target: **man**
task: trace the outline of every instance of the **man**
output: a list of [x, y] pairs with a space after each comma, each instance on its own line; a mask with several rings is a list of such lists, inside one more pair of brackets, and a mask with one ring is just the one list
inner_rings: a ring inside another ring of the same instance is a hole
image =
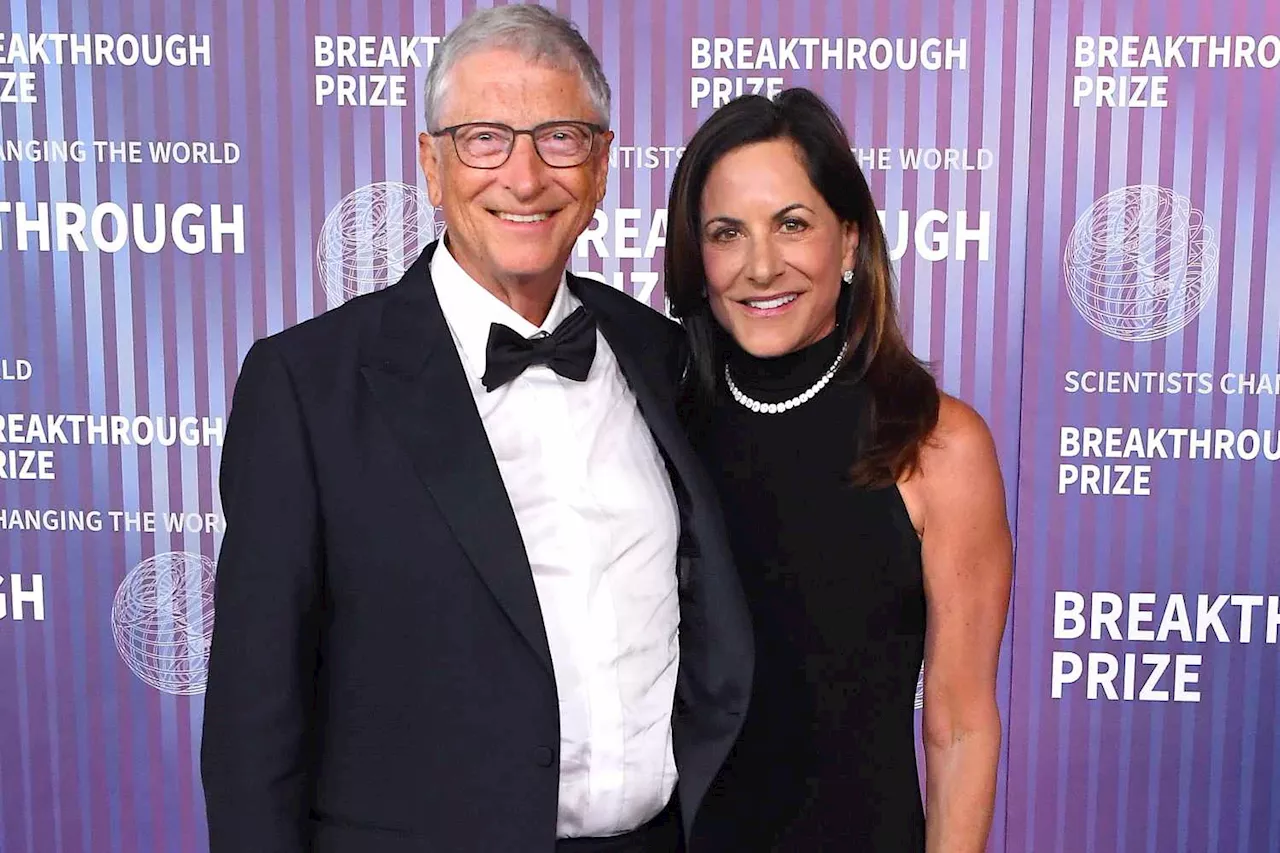
[[436, 51], [425, 90], [428, 133], [419, 136], [419, 154], [433, 204], [444, 208], [446, 238], [428, 248], [399, 283], [252, 346], [237, 384], [224, 447], [221, 487], [228, 525], [219, 562], [202, 761], [212, 853], [323, 853], [675, 851], [741, 725], [752, 669], [750, 628], [713, 495], [675, 419], [674, 391], [683, 355], [675, 324], [604, 285], [565, 274], [569, 253], [606, 191], [609, 91], [597, 60], [572, 25], [539, 6], [510, 6], [477, 13], [452, 32]]

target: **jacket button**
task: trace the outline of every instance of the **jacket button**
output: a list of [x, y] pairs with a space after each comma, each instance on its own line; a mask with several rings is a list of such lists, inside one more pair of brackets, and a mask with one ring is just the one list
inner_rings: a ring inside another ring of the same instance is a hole
[[544, 746], [537, 746], [534, 751], [534, 760], [539, 766], [546, 767], [551, 767], [555, 756], [554, 752], [551, 748]]

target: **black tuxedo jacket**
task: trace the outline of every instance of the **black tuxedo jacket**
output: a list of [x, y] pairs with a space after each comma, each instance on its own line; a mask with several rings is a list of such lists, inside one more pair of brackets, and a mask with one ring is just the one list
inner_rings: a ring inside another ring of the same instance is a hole
[[[227, 526], [219, 558], [202, 753], [202, 772], [212, 853], [551, 853], [557, 815], [559, 723], [556, 686], [540, 608], [518, 527], [430, 278], [431, 246], [398, 283], [253, 345], [236, 385], [224, 443], [220, 485]], [[630, 297], [597, 282], [570, 277], [570, 288], [594, 314], [668, 463], [682, 515], [680, 558], [680, 667], [672, 722], [679, 800], [687, 834], [700, 802], [737, 734], [749, 695], [753, 653], [749, 618], [729, 552], [716, 498], [677, 421], [673, 399], [683, 343], [678, 327]]]

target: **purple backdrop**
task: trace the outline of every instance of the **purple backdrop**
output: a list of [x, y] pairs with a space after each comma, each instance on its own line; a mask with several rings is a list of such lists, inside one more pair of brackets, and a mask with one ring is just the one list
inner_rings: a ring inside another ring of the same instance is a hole
[[[1275, 514], [1265, 436], [1275, 433], [1280, 296], [1268, 252], [1273, 195], [1280, 12], [1265, 0], [1216, 5], [1112, 0], [706, 2], [558, 0], [602, 57], [614, 90], [615, 161], [605, 206], [572, 261], [660, 309], [666, 192], [681, 145], [725, 94], [806, 84], [826, 96], [845, 119], [882, 210], [899, 273], [904, 321], [915, 352], [933, 362], [945, 389], [976, 405], [995, 431], [1018, 543], [1015, 600], [999, 688], [1008, 731], [991, 851], [1272, 851], [1280, 848], [1274, 644], [1267, 642]], [[0, 35], [0, 267], [8, 305], [0, 321], [0, 852], [204, 850], [198, 755], [211, 571], [222, 531], [215, 485], [223, 417], [240, 360], [252, 341], [388, 282], [439, 228], [414, 161], [421, 86], [434, 42], [479, 2], [176, 3], [9, 0]], [[1245, 452], [1253, 429], [1262, 448], [1256, 459], [1145, 459], [1135, 454], [1068, 454], [1072, 428], [1228, 429]], [[1211, 33], [1235, 35], [1223, 62], [1188, 67], [1190, 41], [1142, 66], [1143, 48], [1098, 38]], [[1208, 393], [1125, 392], [1137, 374], [1205, 373]], [[1090, 484], [1149, 465], [1150, 495], [1082, 494]], [[1178, 595], [1190, 602], [1190, 641], [1176, 623], [1149, 641]], [[1257, 394], [1223, 393], [1224, 374], [1272, 377]], [[1170, 701], [1138, 700], [1155, 668], [1142, 654], [1170, 656], [1152, 691]], [[1231, 595], [1219, 612], [1227, 640], [1196, 609]], [[1253, 607], [1253, 642], [1241, 642], [1240, 611]], [[1083, 390], [1096, 382], [1118, 382], [1115, 394]]]
[[[1264, 2], [1076, 2], [1041, 0], [1035, 4], [1029, 247], [1014, 627], [1008, 850], [1156, 853], [1280, 850], [1280, 741], [1275, 735], [1277, 689], [1275, 635], [1266, 629], [1280, 574], [1272, 473], [1280, 448], [1275, 429], [1280, 292], [1275, 244], [1280, 175], [1274, 163], [1280, 82], [1280, 5]], [[1227, 430], [1233, 447], [1258, 457], [1243, 459], [1196, 450], [1180, 430]], [[1084, 429], [1118, 429], [1116, 446], [1085, 447]], [[1218, 612], [1222, 635], [1211, 617], [1220, 596], [1261, 596], [1260, 602], [1228, 598]], [[1175, 599], [1187, 605], [1184, 628]], [[1131, 45], [1104, 40], [1137, 36]]]

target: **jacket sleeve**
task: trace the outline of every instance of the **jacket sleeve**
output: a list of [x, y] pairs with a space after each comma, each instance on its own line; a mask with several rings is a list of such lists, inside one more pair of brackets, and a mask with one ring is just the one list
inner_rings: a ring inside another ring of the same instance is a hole
[[313, 724], [315, 708], [323, 566], [318, 493], [307, 433], [294, 384], [284, 363], [268, 341], [258, 341], [247, 354], [234, 393], [226, 430], [220, 473], [220, 491], [227, 524], [217, 564], [215, 614], [204, 716], [201, 767], [212, 853], [303, 853], [310, 848], [308, 812], [314, 768]]

